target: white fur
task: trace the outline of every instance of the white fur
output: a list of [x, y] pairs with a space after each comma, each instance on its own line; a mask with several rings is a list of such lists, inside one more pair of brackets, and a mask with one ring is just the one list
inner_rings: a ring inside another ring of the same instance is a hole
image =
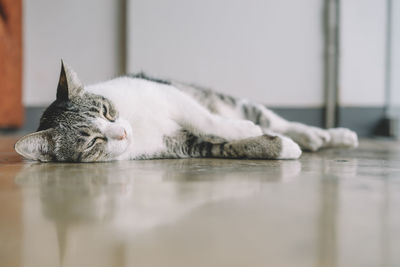
[[326, 144], [326, 147], [347, 147], [354, 148], [358, 146], [358, 141], [357, 134], [354, 132], [348, 129], [344, 128], [332, 128], [334, 129], [329, 129], [327, 130], [331, 137], [331, 138], [330, 142]]
[[301, 156], [302, 152], [298, 144], [296, 143], [291, 139], [287, 137], [281, 136], [280, 136], [282, 144], [282, 149], [278, 159], [297, 159]]

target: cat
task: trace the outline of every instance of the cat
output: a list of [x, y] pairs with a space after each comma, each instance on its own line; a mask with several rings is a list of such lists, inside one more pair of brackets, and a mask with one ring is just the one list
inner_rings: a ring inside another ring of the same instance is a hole
[[358, 141], [356, 133], [346, 128], [323, 129], [285, 120], [261, 104], [218, 93], [206, 88], [183, 83], [152, 78], [142, 73], [120, 77], [93, 85], [84, 86], [73, 69], [62, 61], [61, 71], [57, 88], [56, 99], [43, 113], [38, 130], [21, 138], [15, 145], [15, 150], [25, 158], [45, 162], [53, 161], [70, 162], [89, 162], [122, 160], [202, 157], [243, 159], [298, 159], [304, 150], [313, 151], [328, 147], [357, 147]]

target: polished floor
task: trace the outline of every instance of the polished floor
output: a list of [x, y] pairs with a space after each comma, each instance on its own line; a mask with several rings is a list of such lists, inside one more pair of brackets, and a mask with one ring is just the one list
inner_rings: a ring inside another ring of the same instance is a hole
[[400, 266], [400, 142], [380, 140], [364, 140], [357, 150], [326, 150], [315, 154], [305, 153], [300, 160], [282, 161], [219, 160], [203, 159], [137, 161], [93, 164], [42, 164], [23, 160], [11, 149], [15, 138], [0, 138], [0, 266], [9, 267], [68, 267], [156, 266], [169, 267], [209, 267], [306, 266], [352, 266]]

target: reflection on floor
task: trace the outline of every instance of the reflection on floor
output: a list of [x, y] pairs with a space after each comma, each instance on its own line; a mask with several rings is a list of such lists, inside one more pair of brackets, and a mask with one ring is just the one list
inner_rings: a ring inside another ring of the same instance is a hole
[[12, 150], [13, 139], [1, 138], [0, 143], [0, 266], [74, 266], [172, 266], [176, 267], [219, 266], [400, 266], [400, 144], [393, 141], [363, 141], [358, 150], [328, 150], [313, 154], [305, 153], [300, 160], [288, 161], [211, 160], [205, 159], [137, 161], [93, 164], [45, 164], [23, 161]]

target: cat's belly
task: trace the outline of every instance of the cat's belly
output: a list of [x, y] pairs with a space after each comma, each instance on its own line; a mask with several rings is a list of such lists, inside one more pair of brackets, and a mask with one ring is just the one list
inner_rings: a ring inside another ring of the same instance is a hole
[[121, 156], [125, 157], [122, 159], [137, 159], [144, 158], [150, 156], [154, 156], [159, 154], [166, 150], [166, 148], [164, 140], [166, 136], [169, 136], [176, 132], [181, 128], [178, 124], [173, 121], [169, 120], [162, 123], [150, 123], [138, 122], [143, 118], [136, 118], [135, 122], [133, 123], [131, 140], [130, 144], [126, 152]]
[[143, 155], [155, 155], [160, 153], [165, 150], [164, 137], [172, 135], [181, 128], [173, 118], [171, 110], [171, 102], [166, 101], [165, 91], [160, 93], [159, 90], [155, 90], [142, 85], [133, 83], [128, 87], [126, 79], [123, 86], [117, 83], [103, 85], [84, 88], [89, 92], [103, 96], [111, 100], [118, 111], [120, 117], [128, 121], [132, 129], [132, 133], [130, 137], [130, 144], [126, 152], [121, 155], [119, 159], [130, 159], [143, 158]]

